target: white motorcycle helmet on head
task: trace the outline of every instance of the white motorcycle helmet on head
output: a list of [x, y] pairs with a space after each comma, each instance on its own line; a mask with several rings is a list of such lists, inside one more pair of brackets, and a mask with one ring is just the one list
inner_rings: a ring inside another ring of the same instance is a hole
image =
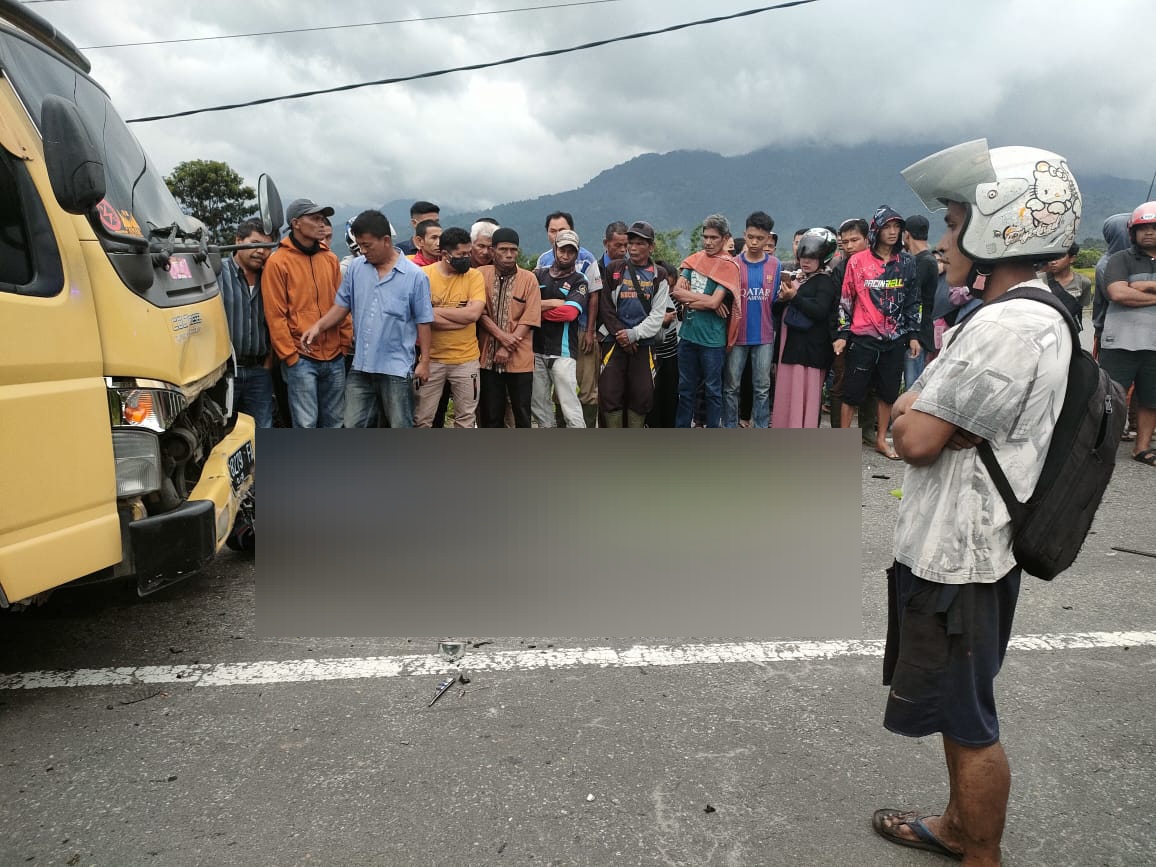
[[985, 138], [953, 146], [916, 162], [900, 173], [929, 210], [941, 210], [950, 200], [966, 205], [969, 212], [958, 234], [959, 249], [974, 262], [967, 284], [974, 294], [980, 277], [988, 275], [997, 261], [1015, 260], [1042, 262], [1061, 257], [1075, 241], [1082, 210], [1082, 196], [1063, 156], [1039, 148], [1014, 146], [990, 149]]

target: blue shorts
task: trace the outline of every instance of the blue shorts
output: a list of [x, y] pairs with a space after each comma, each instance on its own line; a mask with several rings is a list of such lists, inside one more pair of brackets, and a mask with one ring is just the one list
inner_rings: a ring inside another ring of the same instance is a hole
[[1006, 651], [1019, 592], [1021, 575], [1018, 566], [995, 583], [952, 585], [927, 581], [914, 575], [908, 567], [897, 562], [888, 571], [888, 629], [884, 660], [884, 684], [890, 686], [883, 724], [890, 731], [910, 737], [924, 737], [937, 732], [965, 746], [982, 747], [999, 741], [999, 729], [994, 697], [994, 678], [1001, 668]]

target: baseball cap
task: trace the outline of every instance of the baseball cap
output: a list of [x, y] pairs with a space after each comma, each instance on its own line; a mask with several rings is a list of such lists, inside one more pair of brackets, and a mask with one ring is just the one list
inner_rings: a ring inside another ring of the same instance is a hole
[[580, 249], [579, 236], [575, 231], [570, 229], [563, 229], [556, 233], [554, 242], [556, 247], [570, 246], [576, 249]]
[[915, 240], [927, 240], [930, 226], [928, 219], [924, 216], [920, 215], [914, 215], [907, 218], [905, 222], [905, 229]]
[[313, 200], [305, 198], [300, 198], [292, 201], [287, 207], [285, 213], [287, 222], [309, 214], [320, 214], [327, 217], [331, 217], [334, 213], [334, 208], [327, 206], [319, 206]]
[[641, 237], [649, 242], [653, 243], [655, 239], [655, 232], [652, 226], [648, 222], [642, 221], [636, 221], [630, 225], [626, 233], [628, 237], [633, 236]]

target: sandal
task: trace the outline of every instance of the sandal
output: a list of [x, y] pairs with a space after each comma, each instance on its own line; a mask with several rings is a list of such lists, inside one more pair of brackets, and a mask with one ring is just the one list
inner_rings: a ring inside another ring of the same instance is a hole
[[1156, 467], [1156, 449], [1152, 448], [1148, 448], [1132, 455], [1132, 459], [1152, 467]]
[[[964, 853], [949, 847], [931, 832], [923, 822], [929, 816], [916, 811], [903, 811], [892, 809], [879, 809], [873, 814], [872, 827], [883, 838], [898, 845], [933, 852], [957, 860], [963, 860]], [[906, 825], [917, 835], [918, 839], [912, 839], [898, 834], [896, 828], [900, 825]]]

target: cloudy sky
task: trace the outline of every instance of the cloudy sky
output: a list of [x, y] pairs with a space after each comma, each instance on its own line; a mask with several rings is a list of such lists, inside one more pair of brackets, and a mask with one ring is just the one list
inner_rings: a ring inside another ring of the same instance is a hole
[[[479, 71], [132, 127], [163, 173], [184, 159], [223, 159], [253, 183], [263, 170], [274, 177], [284, 196], [306, 195], [336, 204], [380, 203], [400, 198], [425, 198], [462, 207], [482, 207], [580, 186], [599, 172], [642, 153], [701, 148], [733, 156], [772, 144], [956, 141], [985, 136], [994, 143], [1044, 146], [1067, 156], [1074, 170], [1148, 179], [1156, 167], [1156, 93], [1147, 70], [1156, 18], [1153, 0], [874, 0], [820, 0], [802, 6], [601, 48]], [[343, 3], [215, 0], [50, 0], [32, 5], [81, 47], [453, 15], [540, 6], [552, 8], [295, 34], [86, 50], [94, 72], [126, 119], [497, 60], [755, 8], [759, 0], [605, 0], [578, 4], [540, 0], [347, 0]]]

